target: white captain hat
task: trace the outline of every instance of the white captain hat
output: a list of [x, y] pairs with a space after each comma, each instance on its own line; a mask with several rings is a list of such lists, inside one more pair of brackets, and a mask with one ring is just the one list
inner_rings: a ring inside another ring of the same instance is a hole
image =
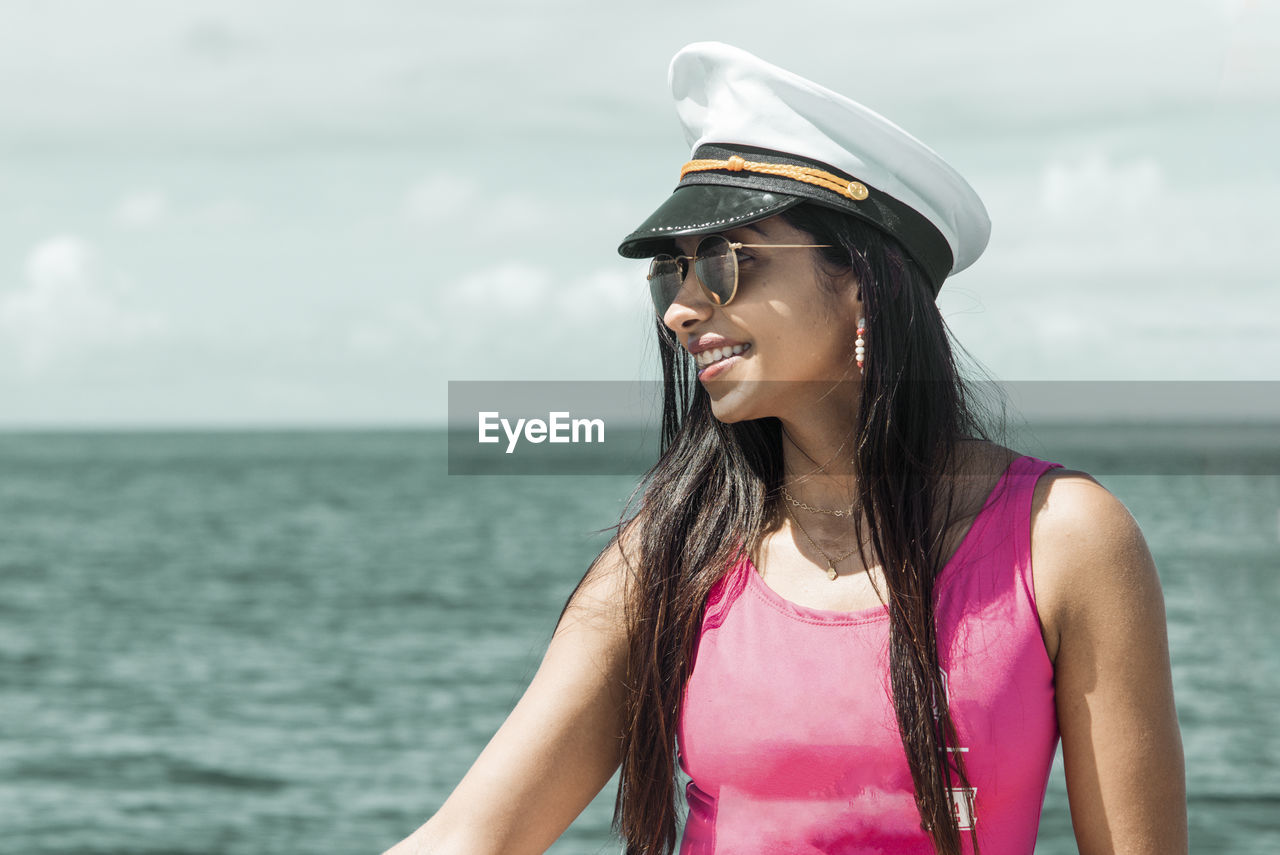
[[717, 233], [769, 217], [805, 201], [849, 213], [894, 236], [925, 272], [936, 294], [946, 277], [971, 265], [987, 247], [991, 224], [982, 201], [963, 177], [928, 146], [869, 108], [740, 49], [718, 42], [699, 42], [681, 49], [671, 61], [670, 82], [680, 120], [693, 151], [671, 196], [618, 247], [624, 257], [645, 258], [668, 249], [673, 236]]

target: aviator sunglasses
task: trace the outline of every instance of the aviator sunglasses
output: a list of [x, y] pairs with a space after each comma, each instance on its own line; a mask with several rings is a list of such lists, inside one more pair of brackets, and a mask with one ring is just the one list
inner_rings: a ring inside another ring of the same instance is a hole
[[663, 316], [681, 289], [691, 261], [698, 282], [707, 298], [718, 306], [727, 306], [736, 296], [739, 278], [737, 250], [743, 248], [825, 248], [831, 245], [771, 244], [749, 244], [733, 242], [720, 235], [713, 235], [702, 240], [697, 246], [693, 256], [675, 256], [660, 254], [652, 259], [647, 278], [658, 317]]

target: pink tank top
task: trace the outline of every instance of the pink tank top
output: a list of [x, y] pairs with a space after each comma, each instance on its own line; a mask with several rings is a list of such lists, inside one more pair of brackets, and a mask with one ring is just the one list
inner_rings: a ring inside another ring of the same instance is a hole
[[[691, 779], [686, 789], [689, 809], [680, 855], [931, 855], [934, 851], [915, 808], [910, 775], [890, 699], [887, 662], [888, 611], [881, 607], [853, 613], [807, 608], [784, 599], [766, 585], [748, 560], [733, 567], [709, 595], [692, 673], [685, 692], [677, 736], [680, 766]], [[951, 793], [966, 852], [970, 850], [968, 826], [976, 828], [982, 855], [1029, 855], [1033, 851], [1048, 775], [1058, 739], [1052, 667], [1044, 647], [1034, 599], [1030, 555], [1030, 511], [1035, 484], [1042, 472], [1060, 465], [1025, 455], [1010, 464], [937, 581], [939, 655], [971, 789]]]

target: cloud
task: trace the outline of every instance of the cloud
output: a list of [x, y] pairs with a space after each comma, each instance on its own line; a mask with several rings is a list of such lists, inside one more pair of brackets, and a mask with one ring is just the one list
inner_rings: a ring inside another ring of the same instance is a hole
[[1075, 155], [1048, 158], [1037, 173], [1003, 181], [988, 201], [993, 223], [992, 245], [980, 269], [1021, 290], [1028, 281], [1042, 281], [1046, 275], [1077, 277], [1077, 287], [1111, 289], [1117, 276], [1171, 276], [1185, 279], [1187, 271], [1218, 263], [1207, 247], [1209, 236], [1225, 230], [1227, 240], [1234, 240], [1229, 230], [1197, 214], [1197, 195], [1204, 191], [1198, 184], [1176, 180], [1177, 173], [1149, 155], [1125, 156], [1091, 148]]
[[555, 313], [552, 304], [561, 302], [553, 290], [554, 277], [548, 269], [521, 262], [510, 262], [466, 275], [446, 291], [446, 301], [468, 310], [488, 313], [493, 312], [506, 315], [524, 315], [530, 312], [549, 315]]
[[145, 188], [128, 192], [119, 199], [110, 212], [109, 219], [113, 225], [127, 230], [142, 231], [166, 225], [183, 226], [233, 226], [246, 224], [254, 218], [254, 211], [250, 205], [239, 199], [224, 196], [180, 207], [174, 204], [166, 190]]
[[1096, 214], [1102, 206], [1111, 217], [1118, 215], [1133, 219], [1150, 213], [1160, 205], [1166, 193], [1166, 184], [1162, 167], [1149, 157], [1125, 161], [1116, 161], [1099, 152], [1093, 152], [1081, 158], [1049, 162], [1041, 175], [1041, 208], [1052, 217], [1073, 219]]
[[37, 243], [27, 255], [23, 287], [0, 295], [0, 334], [20, 370], [29, 376], [72, 365], [104, 351], [132, 346], [166, 329], [167, 323], [161, 314], [130, 307], [121, 288], [108, 283], [99, 254], [87, 241], [73, 235], [58, 235]]
[[343, 340], [347, 354], [358, 359], [377, 361], [402, 356], [429, 353], [441, 332], [440, 326], [423, 306], [407, 303], [399, 303], [386, 306], [368, 316], [356, 319], [345, 331]]
[[451, 174], [437, 173], [415, 183], [406, 192], [403, 207], [405, 217], [412, 223], [424, 226], [434, 226], [441, 223], [461, 218], [479, 196], [479, 188], [472, 180]]
[[512, 262], [478, 271], [464, 277], [446, 291], [446, 300], [461, 309], [525, 318], [537, 318], [546, 325], [557, 326], [614, 317], [630, 318], [646, 308], [647, 292], [629, 272], [612, 269], [588, 270], [578, 274], [558, 275], [547, 268], [522, 262]]
[[249, 204], [241, 200], [232, 198], [220, 198], [194, 209], [190, 214], [190, 222], [199, 225], [227, 226], [244, 225], [254, 219], [255, 211]]
[[187, 28], [182, 37], [183, 48], [192, 55], [212, 62], [225, 62], [252, 53], [255, 47], [254, 42], [225, 21], [208, 19], [194, 23]]
[[154, 190], [140, 190], [128, 194], [119, 200], [112, 212], [110, 220], [117, 225], [127, 228], [144, 229], [157, 225], [168, 217], [170, 209], [168, 198], [163, 192]]
[[405, 218], [412, 225], [429, 228], [434, 232], [444, 226], [474, 232], [476, 222], [483, 222], [485, 230], [498, 234], [508, 230], [523, 230], [546, 219], [550, 205], [563, 205], [563, 199], [540, 199], [530, 194], [499, 190], [484, 186], [470, 178], [448, 173], [436, 173], [414, 183], [405, 191], [402, 211]]
[[1280, 4], [1256, 0], [1227, 0], [1224, 4], [1226, 14], [1230, 22], [1228, 43], [1223, 60], [1220, 95], [1227, 96], [1260, 97], [1274, 103], [1280, 90]]
[[571, 320], [584, 320], [602, 315], [632, 318], [649, 310], [649, 294], [642, 280], [627, 271], [612, 269], [590, 271], [580, 277], [570, 280], [558, 296], [559, 309]]
[[[414, 371], [429, 369], [438, 378], [599, 377], [634, 371], [637, 353], [642, 353], [651, 332], [651, 311], [643, 282], [619, 270], [587, 268], [578, 273], [524, 260], [513, 260], [466, 273], [434, 292], [431, 302], [401, 301], [372, 306], [348, 322], [339, 335], [340, 350], [349, 362], [393, 373], [415, 366]], [[590, 342], [590, 357], [582, 360], [578, 344]]]

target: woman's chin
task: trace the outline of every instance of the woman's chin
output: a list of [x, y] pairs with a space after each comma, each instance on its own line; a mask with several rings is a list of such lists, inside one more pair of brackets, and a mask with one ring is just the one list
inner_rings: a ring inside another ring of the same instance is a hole
[[752, 384], [735, 384], [719, 390], [714, 388], [709, 384], [708, 391], [711, 401], [712, 413], [718, 421], [728, 424], [752, 420], [771, 415], [764, 411], [759, 400], [748, 392]]

